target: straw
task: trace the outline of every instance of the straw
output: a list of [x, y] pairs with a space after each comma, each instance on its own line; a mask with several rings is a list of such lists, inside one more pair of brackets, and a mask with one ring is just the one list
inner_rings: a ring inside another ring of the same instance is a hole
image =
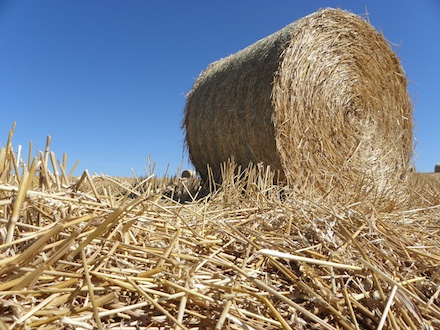
[[18, 189], [17, 196], [14, 204], [13, 211], [11, 217], [9, 221], [7, 235], [6, 239], [6, 243], [8, 243], [12, 240], [19, 213], [20, 208], [25, 198], [27, 192], [30, 187], [39, 164], [37, 160], [38, 159], [34, 159], [31, 166], [30, 171], [23, 174], [21, 183]]
[[392, 290], [390, 294], [390, 296], [384, 310], [382, 314], [382, 317], [379, 324], [377, 328], [378, 330], [382, 330], [386, 321], [386, 319], [390, 309], [393, 302], [393, 300], [398, 288], [399, 287], [395, 285]]
[[305, 257], [303, 257], [281, 252], [268, 249], [263, 249], [257, 252], [261, 253], [263, 255], [283, 258], [297, 261], [301, 261], [313, 264], [322, 265], [330, 267], [346, 269], [354, 270], [358, 270], [358, 271], [362, 270], [362, 267], [355, 266], [342, 264], [314, 259]]
[[[408, 183], [412, 199], [396, 208], [376, 209], [370, 201], [354, 200], [344, 195], [321, 197], [295, 187], [273, 184], [272, 173], [265, 167], [251, 166], [239, 169], [231, 162], [225, 166], [221, 183], [204, 184], [198, 179], [184, 182], [191, 198], [182, 203], [171, 197], [170, 189], [182, 189], [181, 179], [150, 177], [122, 178], [85, 174], [69, 177], [70, 185], [65, 185], [61, 170], [57, 184], [52, 158], [58, 160], [51, 150], [36, 155], [38, 165], [32, 184], [28, 189], [23, 188], [25, 171], [19, 174], [13, 164], [26, 152], [10, 147], [8, 159], [5, 147], [0, 150], [1, 164], [7, 164], [0, 186], [0, 328], [61, 329], [69, 328], [142, 329], [193, 329], [246, 327], [250, 329], [375, 329], [379, 328], [406, 329], [436, 328], [440, 323], [440, 308], [437, 267], [440, 257], [438, 189], [440, 185], [434, 175], [412, 173]], [[8, 225], [13, 215], [16, 219], [12, 239], [6, 243]], [[19, 189], [24, 190], [22, 203], [16, 204]], [[210, 186], [215, 188], [196, 197], [196, 193]], [[22, 164], [29, 172], [32, 166]], [[58, 164], [69, 167], [65, 160]]]
[[98, 307], [93, 290], [93, 287], [87, 263], [86, 257], [84, 251], [81, 251], [81, 256], [83, 261], [84, 269], [84, 273], [87, 285], [88, 285], [90, 298], [92, 304], [94, 317], [97, 327], [100, 330], [104, 329], [103, 328], [99, 314]]

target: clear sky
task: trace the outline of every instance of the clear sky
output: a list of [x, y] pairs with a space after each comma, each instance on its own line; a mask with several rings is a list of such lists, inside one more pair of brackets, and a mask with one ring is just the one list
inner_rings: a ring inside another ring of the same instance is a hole
[[132, 0], [80, 0], [70, 1], [48, 0], [0, 0], [0, 146], [4, 147], [13, 121], [18, 122], [12, 143], [16, 150], [20, 144], [27, 155], [30, 140], [36, 150], [44, 150], [47, 134], [52, 138], [51, 149], [60, 160], [64, 152], [68, 155], [68, 170], [79, 159], [78, 175], [87, 168], [92, 173], [103, 173], [118, 176], [144, 175], [148, 154], [157, 165], [157, 174], [162, 175], [169, 163], [172, 175], [181, 164], [185, 169], [190, 167], [183, 146], [183, 131], [180, 129], [186, 97], [199, 73], [212, 62], [233, 53], [278, 30], [290, 23], [321, 8], [338, 7], [359, 14], [369, 13], [370, 22], [392, 43], [410, 80], [409, 90], [416, 109], [414, 113], [416, 145], [415, 158], [417, 170], [423, 172], [432, 171], [436, 162], [440, 162], [440, 0], [326, 0], [307, 1], [281, 0], [162, 1]]

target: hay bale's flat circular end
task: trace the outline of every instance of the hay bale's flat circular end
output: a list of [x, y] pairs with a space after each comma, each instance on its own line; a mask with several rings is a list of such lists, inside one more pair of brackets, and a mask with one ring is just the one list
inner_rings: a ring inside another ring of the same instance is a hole
[[381, 185], [399, 178], [408, 166], [412, 153], [412, 106], [407, 90], [407, 79], [398, 59], [383, 36], [362, 18], [345, 11], [332, 9], [318, 12], [301, 20], [292, 32], [291, 42], [284, 52], [275, 80], [273, 98], [276, 139], [286, 176], [293, 182], [299, 177], [312, 177], [319, 181], [323, 176], [359, 178], [363, 176]]
[[181, 175], [181, 178], [195, 178], [196, 176], [196, 172], [193, 170], [184, 170]]

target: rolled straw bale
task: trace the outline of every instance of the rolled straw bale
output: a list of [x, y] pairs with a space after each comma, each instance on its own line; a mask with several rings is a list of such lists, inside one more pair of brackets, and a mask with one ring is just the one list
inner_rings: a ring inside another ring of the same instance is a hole
[[397, 181], [408, 167], [412, 152], [412, 106], [407, 90], [407, 79], [398, 59], [383, 36], [361, 17], [343, 10], [327, 8], [309, 15], [240, 51], [211, 64], [199, 77], [188, 95], [183, 122], [190, 159], [204, 180], [208, 177], [207, 164], [218, 178], [222, 164], [232, 157], [236, 163], [245, 167], [251, 162], [269, 165], [291, 183], [306, 181], [322, 187], [338, 178], [345, 177], [359, 180], [367, 178], [378, 186]]
[[436, 173], [440, 173], [440, 163], [438, 163], [435, 165], [434, 172]]
[[196, 178], [196, 171], [192, 170], [184, 170], [181, 175], [181, 178], [187, 179], [190, 178]]

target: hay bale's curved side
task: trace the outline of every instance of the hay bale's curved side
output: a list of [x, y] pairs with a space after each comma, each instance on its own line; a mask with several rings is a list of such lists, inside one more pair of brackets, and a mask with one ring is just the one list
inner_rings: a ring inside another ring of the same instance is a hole
[[272, 93], [274, 74], [278, 69], [280, 56], [290, 41], [290, 29], [286, 29], [274, 34], [233, 55], [213, 63], [200, 75], [188, 96], [183, 125], [186, 133], [186, 142], [189, 152], [190, 159], [203, 179], [207, 178], [207, 163], [217, 175], [220, 171], [220, 164], [227, 161], [232, 156], [236, 162], [246, 168], [249, 162], [270, 164], [274, 169], [282, 170], [278, 153], [275, 142], [274, 128], [272, 122], [273, 110], [271, 97]]
[[245, 166], [250, 162], [266, 164], [282, 172], [290, 183], [306, 180], [325, 187], [328, 178], [366, 178], [378, 186], [390, 183], [398, 179], [408, 166], [412, 153], [412, 106], [407, 90], [407, 79], [398, 59], [382, 35], [363, 19], [346, 11], [334, 9], [325, 9], [300, 19], [274, 34], [233, 55], [211, 64], [200, 76], [188, 96], [183, 126], [186, 130], [186, 141], [190, 158], [202, 178], [207, 178], [207, 164], [211, 166], [216, 174], [220, 172], [220, 164], [232, 156], [238, 164]]

